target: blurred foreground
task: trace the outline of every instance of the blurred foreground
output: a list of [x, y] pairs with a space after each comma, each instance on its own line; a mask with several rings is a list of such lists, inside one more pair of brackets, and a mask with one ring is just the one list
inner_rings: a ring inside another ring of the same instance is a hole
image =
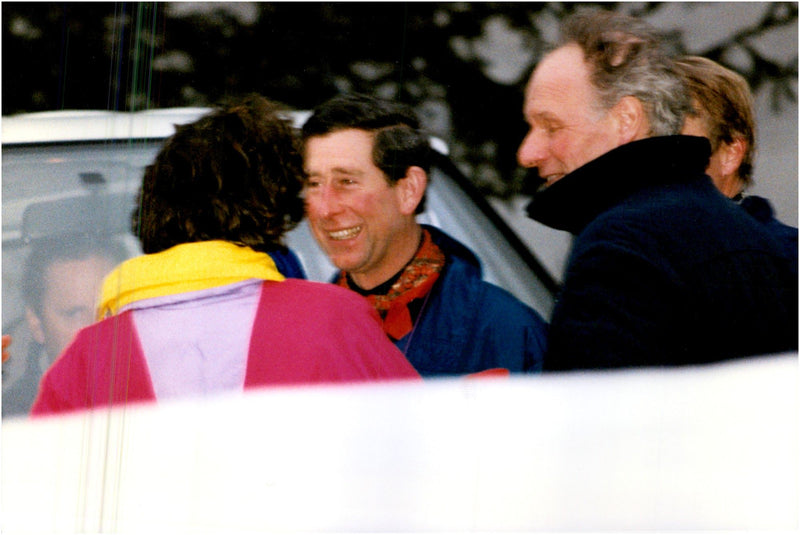
[[147, 532], [337, 531], [478, 530], [547, 530], [798, 529], [799, 467], [798, 358], [793, 354], [693, 368], [583, 373], [502, 379], [449, 380], [360, 386], [275, 389], [209, 400], [124, 408], [36, 421], [5, 419], [2, 437], [2, 533]]

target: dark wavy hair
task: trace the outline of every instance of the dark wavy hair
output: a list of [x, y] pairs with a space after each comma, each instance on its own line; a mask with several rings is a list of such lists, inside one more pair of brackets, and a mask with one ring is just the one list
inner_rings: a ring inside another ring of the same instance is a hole
[[126, 259], [129, 255], [124, 245], [117, 238], [108, 236], [98, 236], [87, 234], [69, 234], [48, 237], [33, 241], [31, 251], [26, 259], [22, 284], [22, 290], [26, 305], [38, 316], [42, 315], [49, 268], [54, 265], [75, 261], [81, 261], [92, 258], [106, 259], [114, 266]]
[[296, 226], [303, 217], [303, 202], [300, 195], [303, 185], [303, 171], [298, 139], [290, 121], [281, 115], [281, 109], [274, 103], [260, 96], [252, 95], [243, 100], [210, 113], [193, 123], [177, 127], [174, 135], [168, 139], [153, 163], [146, 168], [132, 220], [133, 232], [139, 237], [144, 252], [149, 254], [165, 250], [178, 244], [211, 240], [223, 240], [264, 252], [281, 248], [284, 234]]
[[[419, 121], [412, 108], [406, 105], [361, 94], [348, 94], [335, 97], [317, 107], [302, 128], [303, 143], [311, 137], [322, 136], [339, 130], [352, 129], [363, 130], [374, 134], [373, 163], [385, 174], [390, 185], [405, 177], [409, 167], [417, 166], [430, 173], [432, 155], [429, 138], [421, 129]], [[426, 198], [424, 195], [416, 209], [416, 213], [423, 212]]]

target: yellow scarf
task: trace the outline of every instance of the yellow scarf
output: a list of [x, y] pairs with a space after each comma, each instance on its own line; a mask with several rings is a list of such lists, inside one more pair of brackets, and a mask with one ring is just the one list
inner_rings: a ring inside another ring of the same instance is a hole
[[161, 252], [132, 258], [124, 262], [104, 279], [97, 317], [102, 318], [118, 313], [119, 309], [131, 303], [145, 299], [218, 287], [250, 279], [282, 281], [284, 277], [277, 269], [270, 255], [224, 241], [217, 240], [182, 244]]

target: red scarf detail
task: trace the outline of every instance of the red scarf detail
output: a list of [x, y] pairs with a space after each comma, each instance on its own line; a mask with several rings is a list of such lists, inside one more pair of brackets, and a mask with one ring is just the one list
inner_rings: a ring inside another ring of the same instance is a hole
[[[406, 266], [398, 279], [385, 295], [368, 295], [367, 298], [378, 312], [383, 322], [383, 328], [387, 335], [394, 341], [398, 340], [409, 333], [413, 327], [411, 316], [408, 306], [413, 300], [423, 298], [429, 293], [445, 264], [445, 257], [441, 250], [433, 242], [429, 232], [423, 228], [423, 237], [422, 244], [413, 258]], [[337, 282], [340, 286], [349, 287], [346, 273], [342, 272]]]

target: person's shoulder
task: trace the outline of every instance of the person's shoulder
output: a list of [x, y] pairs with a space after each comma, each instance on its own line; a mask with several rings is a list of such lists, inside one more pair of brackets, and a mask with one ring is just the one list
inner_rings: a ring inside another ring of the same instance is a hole
[[[446, 281], [453, 284], [457, 294], [466, 299], [478, 298], [482, 300], [482, 305], [488, 306], [497, 304], [499, 309], [506, 309], [510, 311], [524, 311], [539, 316], [534, 310], [511, 293], [504, 289], [483, 279], [479, 261], [476, 255], [466, 246], [440, 229], [426, 225], [422, 226], [431, 233], [434, 243], [441, 247], [447, 259], [448, 268], [444, 275]], [[468, 288], [472, 288], [473, 290], [462, 291]]]
[[605, 241], [639, 243], [643, 240], [648, 241], [655, 236], [662, 237], [676, 231], [696, 230], [696, 222], [699, 217], [725, 217], [733, 211], [731, 203], [718, 195], [710, 184], [705, 184], [699, 179], [660, 185], [644, 189], [622, 200], [600, 214], [586, 226], [578, 236], [578, 241]]
[[798, 228], [786, 224], [775, 217], [775, 213], [771, 203], [768, 199], [754, 195], [747, 195], [741, 201], [739, 206], [758, 221], [772, 225], [776, 228], [780, 227], [788, 232], [796, 234]]
[[482, 279], [480, 283], [483, 290], [483, 299], [482, 310], [486, 313], [492, 313], [496, 314], [502, 318], [521, 318], [527, 323], [531, 317], [536, 322], [544, 323], [542, 316], [534, 309], [530, 306], [505, 289]]
[[269, 288], [273, 288], [284, 292], [301, 294], [308, 293], [321, 293], [329, 295], [333, 295], [352, 294], [353, 292], [345, 288], [332, 283], [302, 279], [287, 278], [280, 282], [264, 281]]
[[[67, 361], [91, 357], [93, 358], [102, 353], [97, 353], [97, 347], [109, 348], [118, 346], [118, 339], [128, 340], [132, 330], [131, 311], [125, 311], [119, 314], [102, 319], [78, 330], [71, 342], [53, 364], [53, 368], [62, 360]], [[126, 344], [118, 347], [128, 347]]]
[[351, 290], [331, 283], [299, 279], [286, 279], [280, 282], [265, 282], [265, 289], [273, 294], [300, 303], [312, 303], [316, 306], [323, 306], [328, 303], [348, 303], [362, 305], [368, 305], [367, 300]]
[[474, 252], [468, 247], [441, 229], [428, 225], [422, 225], [422, 228], [428, 231], [431, 235], [433, 243], [442, 250], [446, 258], [457, 258], [475, 266], [480, 266], [480, 262]]
[[[117, 329], [121, 316], [112, 316], [82, 328], [76, 333], [72, 340], [63, 350], [43, 374], [41, 383], [59, 384], [71, 381], [74, 376], [83, 374], [89, 362], [107, 354], [96, 349], [113, 347], [114, 339], [121, 334], [120, 339], [127, 339], [124, 334], [119, 333]], [[123, 313], [123, 319], [130, 313]], [[118, 347], [128, 347], [124, 344]]]

